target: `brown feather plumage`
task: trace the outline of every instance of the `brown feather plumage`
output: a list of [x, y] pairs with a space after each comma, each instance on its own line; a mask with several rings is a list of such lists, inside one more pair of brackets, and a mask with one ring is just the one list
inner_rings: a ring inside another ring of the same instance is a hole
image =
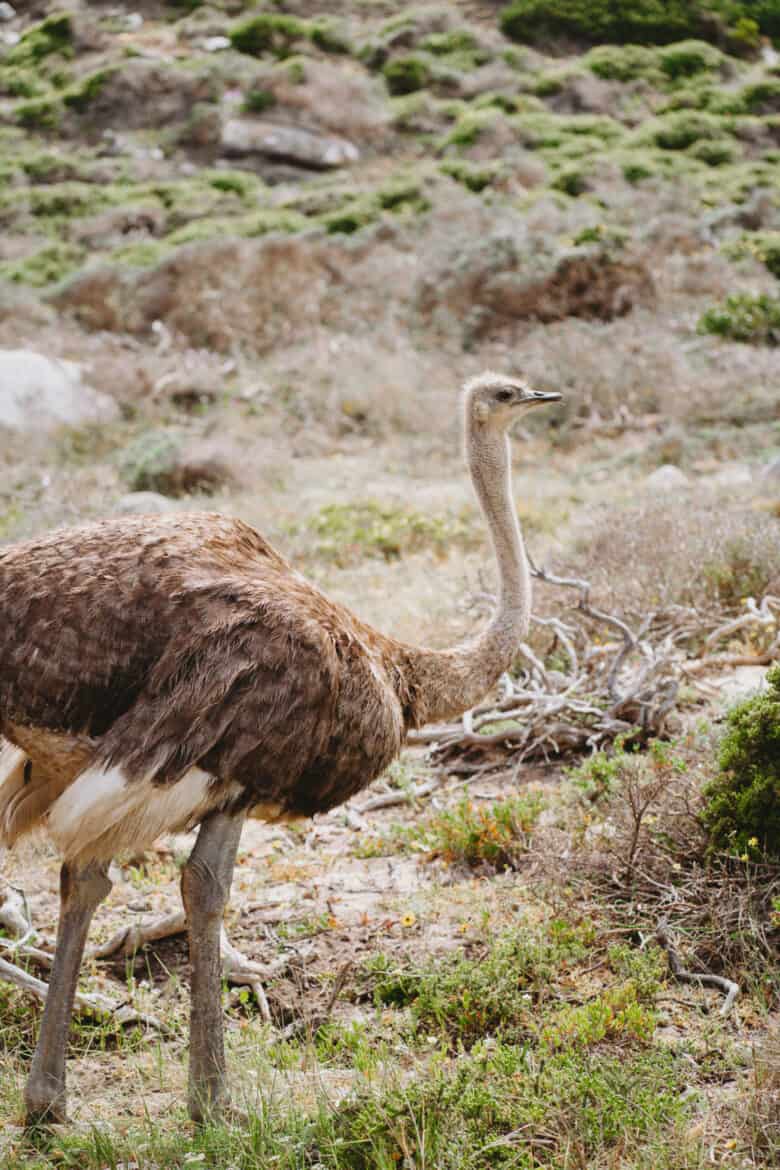
[[[151, 776], [156, 785], [172, 784], [196, 764], [220, 783], [238, 782], [241, 792], [231, 797], [231, 808], [277, 803], [287, 813], [309, 815], [337, 805], [377, 775], [399, 751], [404, 733], [402, 647], [367, 627], [300, 576], [259, 534], [241, 522], [210, 513], [180, 516], [124, 518], [52, 534], [0, 551], [0, 731], [31, 758], [36, 787], [55, 797], [75, 774], [89, 764], [119, 765], [131, 780]], [[47, 802], [38, 798], [28, 805], [42, 816]]]

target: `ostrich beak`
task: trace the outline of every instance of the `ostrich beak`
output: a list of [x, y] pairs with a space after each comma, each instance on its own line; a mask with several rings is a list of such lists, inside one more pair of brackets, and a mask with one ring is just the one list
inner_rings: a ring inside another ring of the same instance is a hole
[[523, 405], [533, 405], [561, 401], [563, 396], [560, 392], [547, 392], [531, 390], [523, 397]]

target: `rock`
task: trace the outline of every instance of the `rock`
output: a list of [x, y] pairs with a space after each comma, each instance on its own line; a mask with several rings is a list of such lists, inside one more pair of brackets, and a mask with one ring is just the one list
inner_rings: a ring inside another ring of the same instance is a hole
[[360, 152], [354, 144], [344, 139], [293, 126], [277, 124], [264, 120], [235, 118], [227, 120], [223, 126], [221, 147], [227, 156], [241, 157], [256, 154], [279, 161], [283, 161], [309, 169], [324, 170], [336, 168], [357, 161]]
[[769, 461], [762, 470], [761, 477], [763, 480], [767, 480], [780, 482], [780, 455], [777, 455]]
[[646, 477], [645, 484], [648, 487], [658, 491], [669, 491], [684, 488], [689, 484], [688, 478], [681, 469], [672, 464], [665, 464], [659, 467]]
[[11, 4], [4, 2], [0, 3], [0, 22], [6, 22], [16, 19], [17, 13]]
[[159, 515], [175, 510], [176, 506], [172, 500], [156, 492], [150, 491], [137, 491], [128, 493], [120, 498], [115, 507], [115, 512], [122, 515]]
[[750, 468], [744, 464], [728, 463], [706, 478], [710, 484], [719, 487], [736, 487], [750, 484], [754, 477]]
[[84, 383], [81, 367], [77, 363], [48, 358], [34, 351], [20, 350], [0, 350], [0, 426], [19, 431], [32, 431], [64, 424], [77, 425], [89, 422], [110, 421], [118, 416], [118, 408], [112, 399]]

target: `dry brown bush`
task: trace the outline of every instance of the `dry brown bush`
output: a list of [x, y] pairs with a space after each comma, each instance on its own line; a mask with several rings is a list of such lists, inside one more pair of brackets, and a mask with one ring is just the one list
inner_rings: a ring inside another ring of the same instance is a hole
[[776, 386], [780, 377], [780, 350], [744, 345], [726, 345], [713, 338], [697, 338], [692, 331], [673, 316], [637, 309], [626, 317], [606, 324], [572, 319], [532, 330], [515, 348], [515, 360], [529, 378], [543, 388], [560, 390], [565, 396], [562, 418], [570, 423], [599, 422], [648, 414], [659, 414], [659, 425], [672, 421], [731, 422], [770, 421], [776, 413]]
[[52, 298], [59, 307], [73, 312], [86, 328], [145, 334], [157, 319], [185, 338], [188, 344], [224, 352], [242, 344], [259, 353], [304, 340], [319, 325], [350, 329], [357, 324], [367, 333], [408, 303], [413, 270], [405, 253], [376, 239], [344, 242], [322, 234], [302, 237], [271, 236], [260, 239], [218, 239], [184, 246], [152, 270], [124, 271], [114, 266], [89, 270], [74, 277]]
[[355, 141], [370, 143], [376, 148], [389, 125], [390, 113], [381, 83], [356, 66], [341, 60], [337, 63], [307, 57], [303, 62], [303, 79], [298, 81], [284, 65], [259, 71], [252, 87], [265, 91], [272, 96], [274, 104], [268, 112], [272, 120], [289, 120], [312, 129], [323, 128]]
[[701, 820], [703, 786], [710, 777], [716, 746], [712, 732], [691, 733], [672, 745], [654, 741], [647, 753], [617, 752], [610, 774], [585, 762], [576, 773], [586, 792], [584, 817], [575, 823], [571, 865], [578, 879], [594, 883], [620, 920], [635, 927], [638, 919], [654, 927], [665, 920], [679, 943], [681, 964], [690, 970], [719, 974], [763, 988], [770, 997], [780, 993], [780, 971], [776, 963], [780, 926], [773, 908], [780, 891], [780, 866], [758, 860], [748, 861], [709, 851], [708, 837]]
[[466, 245], [460, 240], [443, 266], [427, 274], [421, 282], [418, 303], [424, 319], [448, 313], [464, 324], [464, 342], [469, 345], [518, 319], [552, 322], [569, 317], [608, 320], [627, 314], [635, 305], [654, 302], [654, 288], [649, 272], [640, 258], [628, 254], [614, 255], [599, 247], [543, 252], [536, 247], [523, 248], [514, 231], [510, 236], [498, 233]]
[[747, 1113], [743, 1118], [743, 1126], [756, 1162], [761, 1158], [765, 1159], [767, 1164], [774, 1164], [780, 1157], [780, 1027], [775, 1024], [770, 1030], [766, 1038], [754, 1055], [754, 1068], [749, 1107]]
[[694, 606], [705, 611], [716, 606], [739, 606], [746, 596], [758, 597], [780, 589], [780, 523], [775, 517], [754, 511], [739, 503], [728, 505], [721, 497], [687, 494], [681, 497], [668, 493], [665, 498], [649, 499], [640, 506], [621, 510], [603, 506], [579, 537], [575, 562], [579, 573], [592, 581], [595, 595], [603, 605], [634, 616], [675, 604]]

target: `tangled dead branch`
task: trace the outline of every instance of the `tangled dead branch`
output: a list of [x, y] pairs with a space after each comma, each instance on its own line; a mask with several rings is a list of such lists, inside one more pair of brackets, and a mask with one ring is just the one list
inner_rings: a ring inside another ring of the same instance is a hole
[[[427, 727], [410, 735], [410, 742], [431, 744], [433, 760], [465, 775], [493, 760], [498, 764], [510, 759], [517, 765], [528, 759], [545, 759], [598, 748], [618, 737], [640, 741], [662, 736], [668, 728], [679, 699], [680, 684], [687, 678], [694, 686], [696, 675], [735, 662], [735, 655], [712, 653], [726, 639], [749, 630], [757, 651], [737, 656], [740, 663], [765, 665], [780, 655], [780, 598], [747, 599], [745, 613], [736, 618], [717, 610], [707, 613], [679, 604], [647, 613], [637, 625], [593, 605], [589, 580], [562, 577], [531, 563], [533, 577], [549, 585], [576, 592], [576, 600], [555, 617], [532, 617], [535, 629], [550, 636], [542, 656], [524, 643], [519, 649], [519, 672], [502, 677], [501, 694], [465, 714], [460, 722]], [[555, 670], [544, 664], [554, 658]]]
[[[0, 925], [10, 937], [0, 939], [0, 967], [0, 978], [45, 1001], [48, 985], [10, 961], [10, 957], [24, 959], [40, 968], [51, 969], [54, 959], [52, 951], [38, 944], [40, 940], [31, 923], [24, 895], [0, 878]], [[92, 958], [103, 959], [118, 954], [129, 957], [146, 944], [186, 931], [186, 915], [182, 909], [149, 922], [122, 928], [107, 941], [90, 952]], [[221, 950], [224, 978], [231, 984], [248, 986], [256, 997], [262, 1020], [270, 1022], [271, 1017], [262, 981], [276, 976], [288, 964], [286, 959], [264, 967], [244, 956], [230, 943], [223, 925], [221, 935]], [[171, 1030], [154, 1016], [138, 1011], [127, 1003], [116, 1004], [104, 995], [77, 993], [76, 1010], [102, 1018], [110, 1018], [119, 1026], [137, 1023], [167, 1034]]]
[[[54, 956], [37, 945], [38, 939], [30, 920], [24, 895], [0, 878], [0, 923], [11, 938], [0, 938], [0, 949], [7, 955], [26, 959], [40, 966], [51, 968]], [[172, 1034], [171, 1029], [153, 1015], [139, 1011], [127, 1002], [116, 1003], [108, 997], [99, 993], [85, 994], [77, 991], [75, 1001], [75, 1011], [101, 1019], [109, 1020], [118, 1027], [129, 1025], [141, 1025], [167, 1035]], [[43, 1001], [49, 992], [48, 984], [5, 958], [0, 957], [0, 978]]]
[[666, 952], [670, 971], [673, 977], [677, 982], [705, 987], [714, 987], [724, 993], [725, 997], [720, 1014], [724, 1016], [728, 1015], [739, 992], [739, 985], [730, 979], [709, 973], [694, 973], [684, 968], [678, 953], [671, 940], [667, 923], [662, 919], [658, 924], [655, 934], [655, 938], [659, 946]]

